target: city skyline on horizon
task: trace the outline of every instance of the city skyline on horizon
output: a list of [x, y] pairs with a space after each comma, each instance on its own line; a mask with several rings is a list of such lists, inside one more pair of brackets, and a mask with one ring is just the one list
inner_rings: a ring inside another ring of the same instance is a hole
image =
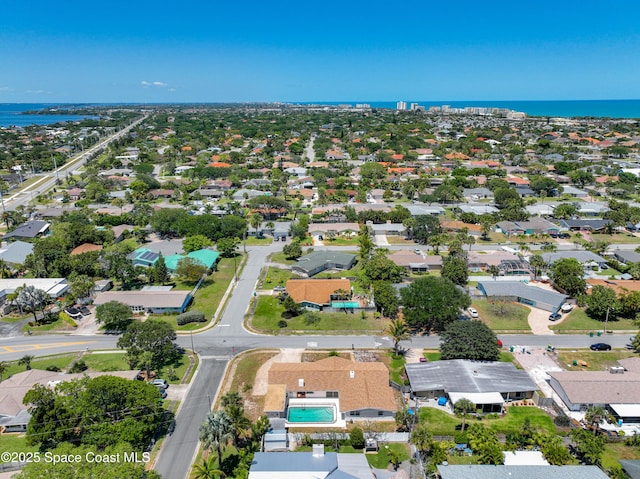
[[415, 98], [431, 98], [430, 102], [586, 100], [630, 100], [640, 98], [640, 64], [629, 60], [640, 57], [640, 35], [635, 24], [640, 5], [624, 0], [594, 22], [594, 14], [602, 5], [591, 0], [563, 2], [552, 10], [498, 1], [481, 9], [467, 0], [451, 5], [430, 5], [412, 0], [395, 9], [374, 0], [366, 8], [331, 1], [318, 5], [303, 5], [286, 0], [275, 6], [262, 3], [203, 5], [189, 0], [178, 8], [164, 0], [152, 6], [113, 1], [108, 11], [73, 0], [57, 5], [37, 0], [27, 4], [8, 4], [0, 21], [0, 57], [6, 69], [0, 79], [0, 103], [318, 103], [349, 102], [393, 102]]

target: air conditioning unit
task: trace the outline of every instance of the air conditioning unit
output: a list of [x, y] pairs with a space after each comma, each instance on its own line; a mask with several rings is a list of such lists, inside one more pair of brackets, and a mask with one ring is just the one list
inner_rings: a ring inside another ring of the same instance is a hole
[[609, 369], [610, 373], [613, 374], [622, 374], [625, 372], [625, 368], [621, 366], [611, 366]]

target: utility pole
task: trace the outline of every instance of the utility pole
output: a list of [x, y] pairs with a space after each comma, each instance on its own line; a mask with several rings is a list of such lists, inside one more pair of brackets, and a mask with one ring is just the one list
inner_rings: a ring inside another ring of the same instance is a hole
[[608, 319], [609, 317], [610, 307], [608, 307], [606, 313], [605, 321], [604, 326], [604, 333], [606, 336], [607, 328]]
[[191, 343], [192, 350], [195, 355], [194, 343], [193, 342], [193, 332], [191, 329], [190, 333]]

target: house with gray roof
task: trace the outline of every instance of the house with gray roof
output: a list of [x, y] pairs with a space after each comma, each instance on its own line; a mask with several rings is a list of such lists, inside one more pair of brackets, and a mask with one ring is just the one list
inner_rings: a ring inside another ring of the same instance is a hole
[[518, 302], [541, 309], [553, 312], [557, 312], [568, 298], [566, 295], [556, 292], [530, 285], [526, 283], [518, 281], [502, 281], [489, 280], [479, 282], [477, 287], [480, 292], [488, 298], [496, 297]]
[[475, 200], [482, 199], [494, 199], [494, 193], [490, 189], [483, 187], [479, 187], [477, 188], [467, 188], [463, 189], [463, 197], [469, 199]]
[[20, 241], [16, 241], [8, 244], [3, 244], [0, 250], [0, 259], [9, 265], [15, 267], [23, 265], [27, 256], [33, 252], [34, 245], [31, 243]]
[[441, 479], [555, 479], [605, 479], [609, 477], [598, 466], [574, 465], [555, 466], [553, 465], [514, 465], [510, 466], [504, 465], [482, 465], [472, 464], [470, 465], [438, 465], [438, 472]]
[[368, 463], [364, 454], [352, 454], [329, 452], [324, 452], [324, 444], [315, 444], [311, 452], [255, 452], [249, 471], [249, 479], [272, 479], [276, 477], [283, 479], [291, 478], [300, 479], [376, 479]]
[[459, 211], [463, 213], [472, 213], [478, 215], [498, 213], [500, 211], [496, 207], [488, 204], [484, 204], [478, 203], [480, 204], [461, 204], [456, 207]]
[[545, 253], [541, 254], [542, 257], [547, 264], [551, 265], [560, 259], [567, 258], [574, 258], [585, 266], [587, 267], [592, 266], [596, 266], [603, 269], [607, 269], [607, 260], [601, 256], [589, 251], [560, 251], [552, 253]]
[[630, 264], [640, 262], [640, 254], [634, 251], [628, 250], [617, 250], [613, 252], [615, 257], [619, 262], [626, 264]]
[[306, 277], [311, 277], [319, 273], [328, 269], [349, 270], [355, 265], [356, 259], [356, 255], [354, 254], [322, 250], [324, 251], [315, 251], [299, 258], [296, 263], [292, 266], [292, 271]]
[[47, 234], [50, 226], [49, 222], [38, 220], [32, 220], [21, 224], [14, 230], [4, 235], [3, 240], [11, 239], [33, 239]]
[[409, 210], [411, 216], [421, 216], [432, 215], [437, 216], [445, 214], [445, 209], [438, 205], [414, 204], [403, 205]]
[[527, 399], [533, 397], [534, 392], [538, 389], [526, 371], [517, 369], [512, 363], [485, 361], [457, 360], [445, 360], [422, 363], [409, 363], [404, 366], [410, 385], [412, 396], [420, 398], [435, 398], [446, 397], [451, 407], [460, 399], [464, 398], [468, 399], [485, 412], [501, 412], [504, 403], [509, 401]]
[[612, 221], [607, 219], [578, 219], [576, 220], [561, 220], [559, 225], [565, 228], [576, 231], [582, 230], [591, 231], [600, 231], [605, 229]]
[[527, 221], [502, 221], [497, 223], [497, 227], [506, 235], [520, 235], [543, 234], [557, 234], [559, 230], [558, 226], [551, 222], [545, 219], [537, 217], [534, 217]]

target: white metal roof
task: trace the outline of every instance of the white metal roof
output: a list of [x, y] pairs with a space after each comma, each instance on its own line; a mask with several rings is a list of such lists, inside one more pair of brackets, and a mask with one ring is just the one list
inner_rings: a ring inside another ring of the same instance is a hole
[[611, 404], [609, 405], [619, 417], [640, 417], [640, 402], [635, 404]]
[[502, 396], [499, 392], [471, 393], [466, 392], [449, 392], [449, 398], [454, 405], [459, 399], [465, 398], [477, 405], [480, 404], [503, 404], [504, 400]]

